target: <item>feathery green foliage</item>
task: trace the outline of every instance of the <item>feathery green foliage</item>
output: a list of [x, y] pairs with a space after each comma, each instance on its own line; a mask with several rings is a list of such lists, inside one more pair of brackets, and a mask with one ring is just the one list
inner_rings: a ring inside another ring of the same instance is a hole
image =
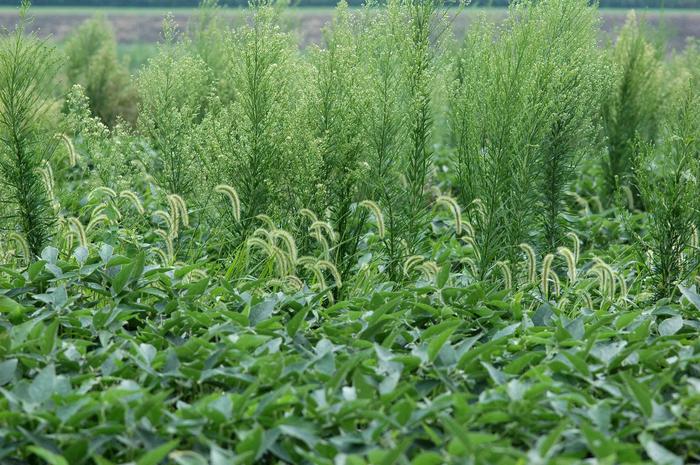
[[[607, 156], [603, 158], [605, 194], [609, 204], [620, 187], [625, 186], [635, 189], [633, 170], [636, 143], [641, 142], [653, 142], [657, 136], [658, 118], [662, 97], [660, 80], [661, 78], [657, 51], [645, 34], [645, 25], [640, 23], [632, 12], [610, 53], [615, 72], [611, 95], [606, 95], [603, 101], [602, 119], [604, 131], [607, 141]], [[633, 191], [636, 200], [639, 194]]]
[[131, 123], [136, 122], [136, 92], [130, 78], [127, 67], [117, 58], [117, 44], [111, 24], [104, 17], [97, 17], [84, 23], [71, 34], [65, 45], [64, 51], [67, 57], [66, 72], [69, 83], [80, 84], [89, 100], [92, 113], [110, 127], [115, 126], [119, 118]]
[[697, 228], [700, 223], [700, 204], [698, 200], [698, 180], [700, 176], [700, 96], [690, 77], [684, 86], [680, 86], [673, 98], [673, 111], [667, 125], [663, 130], [664, 136], [657, 148], [650, 144], [642, 146], [636, 163], [638, 167], [636, 176], [642, 200], [649, 213], [649, 225], [648, 238], [640, 238], [643, 251], [649, 253], [650, 269], [657, 297], [670, 297], [675, 291], [678, 284], [698, 267]]
[[334, 255], [335, 262], [351, 265], [352, 261], [347, 259], [354, 256], [357, 251], [366, 215], [365, 211], [353, 208], [366, 194], [366, 178], [368, 171], [366, 143], [362, 139], [363, 114], [361, 79], [362, 68], [359, 59], [359, 44], [354, 33], [354, 22], [345, 3], [340, 3], [334, 21], [324, 32], [325, 43], [311, 51], [313, 83], [309, 106], [311, 120], [310, 124], [314, 129], [314, 140], [319, 152], [317, 191], [312, 204], [317, 212], [329, 211], [329, 221], [337, 230], [339, 244]]
[[39, 172], [45, 160], [49, 159], [56, 145], [44, 113], [50, 105], [51, 91], [58, 63], [54, 49], [48, 44], [25, 32], [29, 20], [27, 16], [29, 3], [24, 1], [20, 14], [20, 22], [14, 32], [2, 37], [0, 47], [0, 167], [1, 181], [8, 196], [2, 202], [12, 204], [12, 210], [3, 220], [4, 229], [19, 229], [33, 255], [38, 255], [50, 239], [53, 220], [53, 213], [46, 187]]
[[165, 41], [158, 55], [150, 60], [145, 68], [138, 75], [138, 86], [141, 103], [139, 114], [139, 128], [146, 137], [157, 155], [154, 168], [155, 177], [161, 187], [172, 193], [187, 195], [192, 192], [197, 178], [192, 165], [196, 160], [195, 145], [193, 139], [194, 129], [201, 119], [203, 110], [209, 90], [208, 73], [202, 60], [188, 52], [186, 48], [177, 42], [177, 28], [172, 19], [166, 18], [163, 28]]
[[512, 7], [511, 18], [500, 31], [481, 23], [469, 32], [455, 61], [450, 99], [450, 116], [453, 150], [453, 164], [460, 201], [466, 208], [468, 220], [476, 229], [480, 272], [483, 277], [498, 259], [514, 260], [517, 244], [528, 240], [531, 229], [540, 222], [544, 249], [554, 250], [563, 237], [562, 221], [564, 193], [575, 175], [579, 159], [584, 155], [592, 155], [592, 148], [589, 142], [597, 99], [595, 83], [606, 76], [595, 46], [597, 18], [585, 1], [521, 2]]
[[308, 206], [315, 188], [309, 175], [315, 173], [317, 162], [309, 145], [311, 137], [310, 129], [304, 125], [305, 104], [300, 85], [308, 78], [307, 70], [299, 62], [292, 35], [282, 30], [279, 21], [279, 12], [274, 5], [264, 3], [253, 8], [252, 22], [229, 34], [227, 41], [228, 65], [224, 71], [226, 86], [203, 122], [200, 151], [205, 168], [204, 172], [209, 185], [226, 184], [235, 188], [240, 196], [242, 216], [240, 228], [247, 234], [256, 228], [256, 216], [262, 213], [283, 219], [286, 225], [297, 210]]

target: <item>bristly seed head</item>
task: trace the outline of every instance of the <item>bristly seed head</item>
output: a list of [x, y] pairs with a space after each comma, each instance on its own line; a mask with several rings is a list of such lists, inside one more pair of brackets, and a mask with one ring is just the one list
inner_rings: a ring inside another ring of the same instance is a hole
[[76, 235], [78, 239], [80, 246], [88, 248], [88, 241], [86, 232], [82, 224], [79, 219], [75, 217], [70, 217], [72, 218], [68, 218], [68, 222], [70, 225], [73, 231]]
[[436, 205], [444, 205], [448, 207], [452, 214], [454, 219], [455, 227], [455, 233], [459, 236], [462, 232], [462, 223], [461, 208], [454, 198], [444, 195], [439, 197], [435, 201]]
[[554, 258], [554, 254], [547, 254], [543, 259], [542, 263], [541, 280], [542, 293], [547, 299], [549, 296], [549, 286], [550, 274], [552, 263]]
[[577, 276], [576, 260], [575, 255], [571, 250], [566, 247], [559, 247], [557, 250], [558, 253], [565, 258], [567, 265], [567, 272], [569, 280], [569, 284], [573, 284], [576, 280]]
[[241, 209], [240, 200], [237, 191], [233, 187], [224, 184], [220, 184], [214, 188], [215, 192], [222, 194], [227, 197], [231, 205], [233, 214], [235, 221], [240, 222], [241, 216]]
[[378, 205], [374, 202], [370, 200], [365, 200], [361, 202], [360, 201], [359, 206], [364, 207], [368, 209], [373, 213], [377, 227], [379, 237], [384, 238], [385, 234], [384, 217], [382, 212]]
[[140, 215], [144, 215], [145, 211], [141, 201], [135, 192], [128, 190], [124, 190], [119, 193], [119, 197], [128, 200], [131, 204], [137, 211]]
[[519, 246], [521, 250], [525, 251], [527, 261], [528, 271], [528, 283], [532, 284], [536, 282], [536, 257], [534, 249], [530, 245], [522, 242]]
[[508, 262], [504, 261], [498, 261], [495, 265], [499, 268], [503, 277], [504, 281], [504, 285], [506, 290], [510, 290], [512, 287], [512, 274]]

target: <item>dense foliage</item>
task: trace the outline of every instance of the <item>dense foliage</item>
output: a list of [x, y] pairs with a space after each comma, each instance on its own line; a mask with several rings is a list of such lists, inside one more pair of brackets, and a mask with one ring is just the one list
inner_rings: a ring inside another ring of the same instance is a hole
[[392, 0], [355, 11], [341, 2], [321, 44], [302, 51], [279, 3], [263, 3], [249, 9], [250, 18], [232, 29], [218, 20], [216, 2], [204, 2], [199, 22], [184, 34], [166, 17], [158, 53], [131, 78], [115, 55], [113, 38], [96, 19], [79, 29], [61, 52], [27, 32], [27, 2], [18, 29], [3, 36], [0, 47], [0, 463], [17, 464], [387, 464], [679, 464], [700, 462], [700, 296], [697, 291], [700, 157], [700, 48], [695, 44], [670, 57], [634, 14], [611, 47], [598, 46], [599, 15], [586, 0], [524, 0], [510, 7], [507, 22], [496, 25], [481, 17], [459, 41], [451, 32], [454, 11], [434, 0]]

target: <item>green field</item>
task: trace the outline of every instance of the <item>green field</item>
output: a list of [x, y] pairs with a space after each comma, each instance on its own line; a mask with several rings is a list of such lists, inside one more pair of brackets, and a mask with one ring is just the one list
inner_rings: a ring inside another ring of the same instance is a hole
[[[688, 465], [700, 462], [700, 42], [682, 46], [628, 12], [595, 10], [587, 0], [528, 0], [511, 9], [459, 16], [430, 0], [396, 1], [363, 16], [348, 8], [293, 10], [294, 20], [267, 4], [245, 12], [255, 20], [228, 20], [244, 11], [182, 10], [163, 21], [165, 10], [106, 9], [103, 16], [85, 20], [95, 9], [37, 9], [15, 29], [7, 9], [0, 47], [0, 465]], [[668, 12], [685, 36], [693, 36], [700, 12]], [[616, 41], [600, 40], [614, 31]]]

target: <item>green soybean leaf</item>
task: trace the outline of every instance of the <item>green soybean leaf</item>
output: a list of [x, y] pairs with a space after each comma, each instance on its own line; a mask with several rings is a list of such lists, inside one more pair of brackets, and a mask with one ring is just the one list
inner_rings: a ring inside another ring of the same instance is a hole
[[651, 393], [648, 388], [641, 383], [635, 380], [632, 376], [627, 373], [623, 373], [622, 376], [629, 390], [632, 394], [638, 406], [646, 418], [650, 418], [652, 416], [653, 410], [652, 398]]
[[428, 345], [427, 354], [428, 352], [428, 358], [430, 362], [434, 362], [442, 348], [457, 328], [457, 323], [455, 322], [454, 326], [446, 328], [446, 329], [432, 339]]
[[50, 465], [69, 465], [66, 459], [60, 455], [54, 453], [44, 448], [37, 446], [28, 446], [27, 450], [46, 461]]
[[161, 445], [147, 452], [143, 455], [137, 460], [136, 465], [158, 465], [178, 444], [178, 440], [173, 440]]
[[0, 386], [4, 385], [8, 383], [13, 380], [15, 376], [15, 372], [18, 364], [18, 360], [16, 359], [10, 359], [0, 362]]
[[665, 319], [661, 322], [658, 329], [661, 336], [669, 336], [674, 334], [678, 332], [682, 328], [683, 324], [683, 319], [680, 315]]

